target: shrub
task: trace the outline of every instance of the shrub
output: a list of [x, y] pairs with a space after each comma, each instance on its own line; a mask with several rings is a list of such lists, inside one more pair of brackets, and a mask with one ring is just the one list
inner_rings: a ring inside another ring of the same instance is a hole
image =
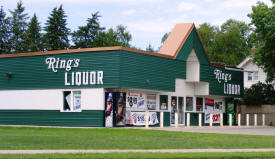
[[273, 85], [269, 84], [266, 84], [259, 82], [255, 84], [254, 84], [249, 88], [245, 88], [244, 92], [243, 103], [246, 105], [254, 105], [271, 104], [275, 104], [275, 91]]

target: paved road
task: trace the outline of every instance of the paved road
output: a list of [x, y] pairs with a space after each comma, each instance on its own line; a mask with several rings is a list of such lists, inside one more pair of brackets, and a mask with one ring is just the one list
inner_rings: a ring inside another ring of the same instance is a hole
[[0, 150], [0, 154], [40, 154], [59, 153], [126, 153], [130, 152], [135, 153], [153, 153], [157, 152], [166, 153], [183, 153], [202, 152], [275, 152], [275, 151], [274, 147], [273, 149], [157, 149], [143, 150], [145, 149], [137, 150]]
[[[224, 127], [215, 126], [211, 127], [207, 126], [201, 127], [181, 127], [181, 126], [177, 128], [173, 127], [166, 127], [162, 128], [156, 127], [151, 127], [148, 129], [159, 130], [171, 131], [186, 132], [207, 133], [212, 133], [231, 134], [238, 134], [257, 135], [262, 135], [275, 136], [275, 127], [273, 126], [256, 126], [258, 127], [252, 126], [248, 127], [244, 126], [240, 127], [235, 126], [233, 127], [224, 126]], [[145, 128], [140, 128], [143, 129], [147, 129]]]

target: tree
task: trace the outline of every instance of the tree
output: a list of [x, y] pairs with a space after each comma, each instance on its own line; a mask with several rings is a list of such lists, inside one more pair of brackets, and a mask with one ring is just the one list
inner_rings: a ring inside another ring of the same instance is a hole
[[25, 51], [23, 46], [24, 46], [25, 35], [27, 27], [27, 21], [29, 17], [28, 17], [27, 13], [24, 13], [25, 9], [23, 6], [22, 0], [17, 3], [17, 8], [12, 11], [10, 11], [11, 17], [9, 18], [10, 24], [11, 33], [9, 41], [10, 47], [10, 52], [15, 53], [19, 52], [23, 52]]
[[42, 36], [40, 32], [41, 32], [41, 28], [37, 18], [36, 14], [34, 14], [30, 21], [28, 25], [28, 28], [26, 32], [25, 46], [25, 50], [29, 51], [27, 52], [42, 51]]
[[219, 30], [219, 28], [215, 26], [212, 26], [208, 23], [204, 23], [200, 25], [197, 30], [201, 38], [201, 39], [206, 51], [207, 54], [208, 52], [208, 56], [211, 60], [214, 59], [215, 59], [215, 53], [213, 51], [214, 47], [213, 49], [213, 44], [216, 38], [217, 34]]
[[240, 63], [246, 56], [248, 56], [250, 48], [251, 48], [249, 42], [249, 37], [251, 29], [250, 28], [246, 23], [239, 21], [231, 19], [230, 19], [225, 22], [225, 23], [221, 25], [220, 29], [216, 27], [212, 26], [208, 24], [202, 24], [198, 29], [198, 31], [201, 36], [202, 40], [205, 45], [206, 51], [211, 61], [216, 62], [220, 62], [229, 65], [236, 65]]
[[9, 38], [9, 23], [7, 18], [6, 17], [6, 13], [4, 11], [2, 6], [1, 5], [0, 16], [0, 54], [7, 53], [10, 51], [9, 48], [8, 42]]
[[128, 32], [126, 26], [120, 25], [119, 24], [116, 28], [116, 30], [117, 40], [120, 45], [126, 47], [130, 47], [130, 42], [132, 38], [131, 34]]
[[99, 33], [97, 37], [95, 38], [94, 43], [94, 47], [115, 46], [118, 46], [131, 47], [129, 42], [130, 42], [132, 38], [131, 34], [127, 31], [125, 26], [119, 25], [118, 25], [115, 30], [111, 28], [107, 31], [103, 31]]
[[45, 25], [44, 29], [46, 33], [45, 34], [43, 37], [43, 39], [45, 46], [44, 46], [47, 51], [49, 50], [53, 50], [68, 49], [70, 45], [68, 35], [69, 37], [70, 32], [69, 28], [66, 27], [67, 23], [66, 22], [66, 16], [64, 11], [62, 7], [62, 5], [61, 4], [59, 8], [55, 7], [52, 11]]
[[150, 44], [146, 47], [146, 51], [152, 52], [156, 52], [155, 51], [152, 45]]
[[166, 33], [162, 36], [161, 40], [161, 44], [164, 44], [165, 41], [168, 37], [170, 33], [169, 31], [168, 33]]
[[72, 40], [74, 44], [73, 48], [90, 48], [94, 46], [94, 44], [93, 44], [96, 37], [99, 33], [105, 29], [106, 28], [101, 27], [100, 25], [99, 18], [101, 17], [99, 14], [99, 12], [97, 12], [93, 14], [92, 13], [92, 17], [87, 19], [87, 24], [84, 26], [82, 26], [78, 27], [78, 30], [73, 32], [72, 35]]
[[252, 7], [252, 13], [248, 15], [251, 19], [251, 24], [254, 25], [255, 29], [255, 37], [256, 43], [254, 43], [256, 48], [256, 50], [254, 54], [254, 61], [255, 61], [257, 65], [261, 66], [267, 74], [267, 81], [274, 81], [275, 79], [275, 0], [272, 0], [272, 5], [273, 6], [269, 7], [265, 4], [261, 2], [258, 2], [257, 5]]

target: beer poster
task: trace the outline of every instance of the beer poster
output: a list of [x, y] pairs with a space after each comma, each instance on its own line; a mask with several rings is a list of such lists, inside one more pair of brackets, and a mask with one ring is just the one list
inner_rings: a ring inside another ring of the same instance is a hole
[[126, 101], [126, 107], [129, 108], [136, 109], [140, 109], [144, 110], [145, 108], [145, 97], [143, 93], [132, 93], [128, 92], [127, 94]]

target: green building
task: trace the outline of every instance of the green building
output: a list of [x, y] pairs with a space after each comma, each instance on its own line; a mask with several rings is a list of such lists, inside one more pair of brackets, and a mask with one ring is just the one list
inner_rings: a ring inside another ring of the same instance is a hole
[[224, 66], [211, 64], [206, 54], [194, 24], [177, 24], [158, 53], [154, 53], [122, 47], [109, 47], [63, 50], [43, 52], [8, 54], [0, 55], [0, 125], [30, 125], [53, 126], [107, 127], [118, 126], [141, 126], [145, 124], [144, 114], [148, 109], [150, 120], [148, 124], [158, 126], [160, 118], [160, 112], [164, 112], [164, 126], [174, 125], [175, 119], [175, 112], [178, 112], [178, 122], [182, 125], [186, 125], [186, 114], [190, 112], [191, 125], [196, 125], [198, 120], [198, 114], [203, 113], [203, 124], [207, 125], [209, 121], [209, 113], [213, 114], [213, 123], [219, 123], [219, 113], [225, 113], [224, 118], [227, 118], [227, 105], [230, 104], [231, 113], [235, 113], [231, 106], [236, 107], [237, 101], [243, 94], [243, 72], [239, 70], [228, 68]]

